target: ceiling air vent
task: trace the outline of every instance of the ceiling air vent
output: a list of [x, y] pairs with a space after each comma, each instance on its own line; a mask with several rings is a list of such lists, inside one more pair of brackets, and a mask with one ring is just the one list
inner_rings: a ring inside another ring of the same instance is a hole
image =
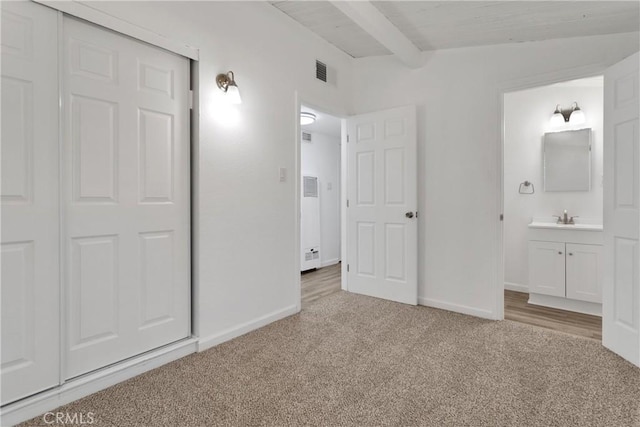
[[302, 140], [305, 141], [309, 141], [309, 143], [312, 139], [312, 137], [311, 133], [303, 132], [302, 133]]
[[316, 78], [324, 82], [327, 82], [327, 66], [323, 62], [316, 60]]

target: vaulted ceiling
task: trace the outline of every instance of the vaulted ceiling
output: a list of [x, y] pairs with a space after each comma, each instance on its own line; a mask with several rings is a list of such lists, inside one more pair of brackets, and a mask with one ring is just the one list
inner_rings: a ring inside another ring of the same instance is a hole
[[[640, 31], [640, 2], [636, 1], [377, 1], [370, 2], [320, 1], [304, 1], [288, 0], [269, 2], [275, 7], [318, 35], [353, 57], [357, 58], [395, 53], [397, 44], [380, 37], [379, 27], [387, 29], [385, 20], [399, 31], [398, 36], [404, 36], [402, 50], [414, 48], [419, 51], [544, 40], [562, 38]], [[347, 8], [358, 8], [354, 16]]]

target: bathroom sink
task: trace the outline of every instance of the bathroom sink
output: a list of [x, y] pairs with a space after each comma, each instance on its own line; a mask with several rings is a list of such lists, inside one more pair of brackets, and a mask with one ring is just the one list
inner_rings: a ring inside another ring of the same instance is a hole
[[589, 223], [585, 222], [573, 224], [568, 224], [558, 223], [552, 220], [542, 220], [533, 218], [535, 219], [532, 222], [528, 224], [528, 228], [538, 228], [555, 229], [583, 231], [603, 231], [603, 225], [598, 223]]

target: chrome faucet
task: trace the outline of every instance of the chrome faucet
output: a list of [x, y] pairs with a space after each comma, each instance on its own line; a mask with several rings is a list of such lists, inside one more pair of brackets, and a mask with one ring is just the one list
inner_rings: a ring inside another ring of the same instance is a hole
[[563, 216], [553, 215], [558, 218], [557, 223], [560, 224], [566, 224], [571, 225], [575, 224], [574, 219], [574, 218], [578, 218], [578, 216], [573, 216], [569, 217], [567, 213], [567, 212], [566, 208], [563, 213]]

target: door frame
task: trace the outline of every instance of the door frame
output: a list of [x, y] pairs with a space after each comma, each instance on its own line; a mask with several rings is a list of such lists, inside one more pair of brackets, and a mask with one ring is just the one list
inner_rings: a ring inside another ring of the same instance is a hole
[[497, 142], [496, 152], [499, 175], [497, 181], [498, 188], [496, 204], [497, 210], [496, 218], [499, 223], [495, 240], [496, 266], [494, 286], [495, 298], [494, 320], [504, 320], [504, 278], [505, 274], [504, 243], [504, 221], [500, 219], [500, 215], [504, 215], [504, 155], [505, 137], [504, 96], [508, 93], [549, 85], [566, 81], [603, 75], [610, 63], [596, 63], [584, 66], [562, 69], [547, 73], [534, 75], [519, 79], [511, 80], [498, 85], [497, 96], [499, 118], [498, 123], [500, 137]]
[[[340, 176], [340, 259], [342, 265], [346, 264], [347, 255], [346, 214], [346, 188], [347, 180], [346, 123], [347, 115], [327, 106], [310, 102], [308, 97], [295, 90], [294, 99], [295, 145], [294, 149], [295, 155], [295, 164], [293, 177], [294, 181], [295, 200], [294, 207], [294, 245], [295, 249], [294, 260], [294, 276], [296, 307], [298, 313], [301, 309], [302, 299], [301, 290], [301, 273], [300, 269], [301, 261], [300, 253], [301, 249], [301, 182], [302, 178], [301, 161], [302, 128], [300, 124], [300, 114], [302, 105], [335, 117], [341, 119]], [[341, 270], [341, 289], [347, 291], [348, 285], [346, 269]]]

